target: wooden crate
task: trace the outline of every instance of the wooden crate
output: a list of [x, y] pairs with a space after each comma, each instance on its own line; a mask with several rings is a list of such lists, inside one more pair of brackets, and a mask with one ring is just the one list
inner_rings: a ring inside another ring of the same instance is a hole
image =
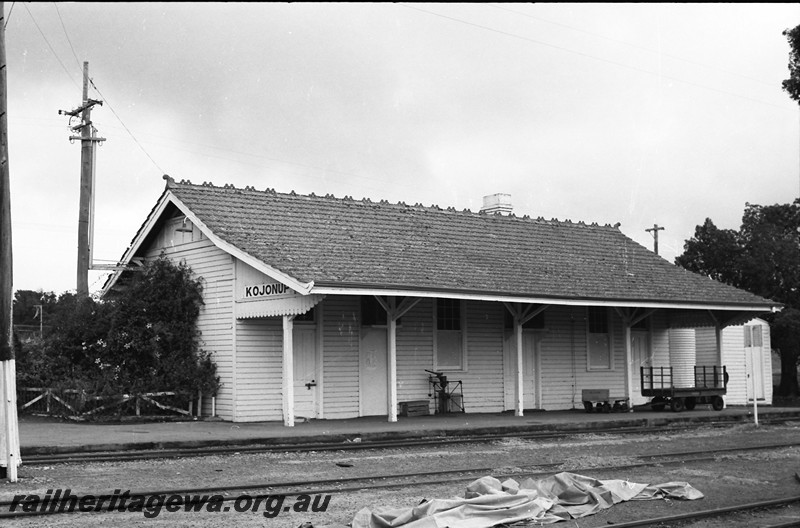
[[399, 402], [399, 415], [408, 417], [413, 416], [418, 416], [429, 415], [430, 413], [428, 400], [417, 400], [413, 401]]
[[609, 389], [582, 389], [582, 401], [600, 402], [604, 402], [609, 401]]

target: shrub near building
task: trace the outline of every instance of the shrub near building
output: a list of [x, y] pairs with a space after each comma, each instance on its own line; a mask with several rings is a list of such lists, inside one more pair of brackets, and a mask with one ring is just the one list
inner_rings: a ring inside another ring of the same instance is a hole
[[169, 391], [184, 393], [184, 402], [199, 392], [207, 396], [215, 395], [219, 387], [219, 380], [211, 355], [200, 348], [196, 323], [202, 304], [202, 284], [185, 264], [174, 264], [163, 256], [147, 263], [124, 284], [120, 284], [108, 298], [98, 301], [69, 294], [60, 296], [49, 330], [40, 342], [27, 343], [18, 359], [18, 374], [21, 386], [32, 386], [80, 389], [90, 395], [113, 397], [121, 395]]

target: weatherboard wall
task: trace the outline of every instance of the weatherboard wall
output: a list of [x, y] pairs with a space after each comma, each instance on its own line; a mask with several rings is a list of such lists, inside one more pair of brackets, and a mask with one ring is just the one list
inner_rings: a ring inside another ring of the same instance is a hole
[[[175, 225], [168, 223], [154, 239], [154, 243], [142, 254], [149, 259], [155, 259], [162, 253], [174, 262], [183, 262], [190, 267], [195, 277], [202, 278], [204, 304], [201, 308], [197, 322], [201, 349], [212, 354], [222, 386], [216, 398], [216, 414], [226, 419], [234, 419], [234, 396], [233, 392], [234, 376], [232, 330], [233, 318], [233, 260], [231, 256], [218, 248], [196, 228], [189, 232], [176, 231]], [[203, 414], [208, 415], [211, 411], [211, 398], [206, 395], [203, 399]]]

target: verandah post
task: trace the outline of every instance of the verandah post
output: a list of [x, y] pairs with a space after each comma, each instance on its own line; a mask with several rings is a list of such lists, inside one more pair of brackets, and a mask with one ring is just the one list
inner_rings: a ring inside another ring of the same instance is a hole
[[294, 383], [293, 360], [293, 325], [294, 315], [283, 315], [283, 322], [283, 403], [284, 425], [290, 427], [294, 427]]

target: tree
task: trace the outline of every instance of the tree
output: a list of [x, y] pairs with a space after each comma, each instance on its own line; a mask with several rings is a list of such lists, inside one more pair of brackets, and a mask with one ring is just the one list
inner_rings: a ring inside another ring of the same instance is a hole
[[800, 24], [792, 29], [787, 29], [782, 33], [787, 39], [791, 48], [788, 67], [790, 72], [790, 78], [783, 81], [782, 84], [783, 90], [787, 92], [793, 100], [800, 102]]
[[676, 258], [676, 263], [688, 270], [708, 276], [715, 280], [736, 286], [741, 286], [741, 270], [736, 266], [742, 256], [742, 249], [738, 242], [737, 233], [732, 230], [717, 228], [711, 219], [707, 218], [704, 224], [696, 227], [694, 238], [685, 242], [684, 253]]
[[38, 329], [43, 328], [49, 324], [50, 318], [57, 303], [58, 297], [52, 292], [45, 292], [41, 290], [36, 291], [30, 290], [17, 290], [14, 295], [13, 306], [15, 332], [21, 328], [31, 333], [31, 330], [36, 330], [35, 334], [38, 335]]
[[740, 231], [718, 229], [709, 218], [695, 229], [695, 236], [685, 242], [683, 254], [676, 258], [677, 265], [784, 304], [784, 310], [778, 313], [765, 316], [772, 328], [772, 346], [779, 352], [781, 360], [781, 381], [777, 391], [778, 396], [797, 396], [800, 392], [798, 385], [797, 368], [800, 357], [800, 198], [789, 204], [777, 204], [769, 206], [746, 204]]

